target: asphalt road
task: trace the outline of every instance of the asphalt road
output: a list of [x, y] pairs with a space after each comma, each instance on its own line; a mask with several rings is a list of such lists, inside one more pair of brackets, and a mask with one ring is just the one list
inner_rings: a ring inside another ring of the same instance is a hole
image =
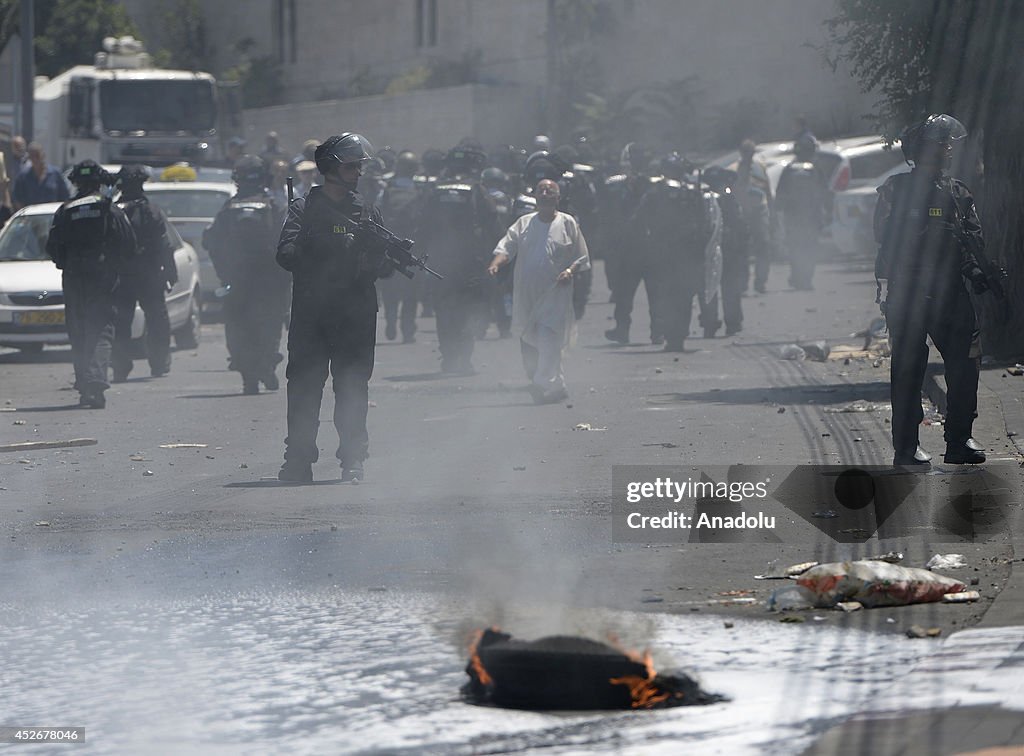
[[[688, 340], [686, 354], [672, 355], [639, 340], [647, 334], [646, 302], [638, 296], [632, 344], [620, 348], [603, 340], [612, 310], [600, 267], [577, 345], [564, 365], [571, 398], [562, 404], [538, 407], [531, 404], [515, 341], [497, 339], [493, 328], [474, 354], [478, 375], [466, 378], [440, 376], [433, 322], [421, 317], [415, 345], [383, 341], [383, 322], [371, 390], [369, 478], [357, 487], [338, 483], [330, 390], [325, 398], [315, 486], [284, 486], [274, 481], [283, 448], [285, 391], [243, 397], [239, 375], [227, 371], [222, 326], [208, 324], [197, 352], [175, 352], [172, 373], [163, 379], [136, 377], [109, 390], [106, 411], [75, 410], [68, 350], [48, 349], [39, 357], [0, 354], [0, 443], [94, 437], [96, 446], [0, 454], [0, 530], [4, 543], [0, 600], [60, 600], [65, 597], [180, 595], [275, 586], [381, 588], [469, 595], [492, 606], [489, 618], [500, 622], [505, 602], [523, 598], [560, 605], [674, 612], [715, 612], [774, 619], [761, 604], [780, 583], [752, 579], [770, 568], [813, 560], [830, 561], [900, 550], [907, 565], [922, 566], [934, 552], [962, 552], [987, 598], [970, 605], [922, 605], [880, 614], [825, 612], [823, 623], [896, 633], [915, 623], [952, 630], [975, 622], [1008, 575], [1009, 538], [997, 526], [969, 543], [945, 544], [924, 513], [897, 537], [839, 544], [806, 519], [782, 516], [774, 530], [752, 531], [739, 543], [615, 544], [611, 538], [611, 470], [613, 465], [883, 465], [889, 462], [887, 361], [870, 357], [820, 362], [781, 360], [783, 344], [826, 339], [833, 345], [860, 343], [850, 336], [876, 315], [869, 266], [835, 263], [820, 267], [813, 293], [785, 290], [786, 268], [775, 266], [767, 294], [745, 297], [746, 327], [737, 337]], [[922, 428], [924, 445], [941, 452], [941, 426]], [[1006, 437], [986, 439], [996, 458], [1012, 458]], [[835, 412], [859, 400], [883, 405], [870, 413]], [[137, 362], [135, 376], [148, 375], [144, 362]], [[184, 442], [202, 448], [162, 448]]]

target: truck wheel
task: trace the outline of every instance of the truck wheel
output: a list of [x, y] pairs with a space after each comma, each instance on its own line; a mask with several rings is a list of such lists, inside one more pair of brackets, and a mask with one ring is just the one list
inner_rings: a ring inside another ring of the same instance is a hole
[[199, 345], [201, 337], [201, 319], [200, 292], [198, 286], [193, 292], [188, 319], [180, 328], [173, 332], [175, 343], [178, 349], [196, 349]]

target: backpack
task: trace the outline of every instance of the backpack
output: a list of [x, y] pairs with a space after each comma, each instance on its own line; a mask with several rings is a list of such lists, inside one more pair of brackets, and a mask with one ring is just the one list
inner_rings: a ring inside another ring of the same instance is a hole
[[238, 197], [230, 199], [223, 209], [227, 242], [232, 252], [242, 258], [256, 256], [262, 257], [273, 250], [280, 230], [276, 211], [270, 199], [261, 197], [244, 199]]
[[107, 245], [111, 223], [111, 200], [97, 195], [89, 195], [64, 204], [64, 236], [68, 241], [68, 246], [71, 250], [68, 262], [68, 269], [81, 274], [107, 273], [114, 262], [108, 254]]

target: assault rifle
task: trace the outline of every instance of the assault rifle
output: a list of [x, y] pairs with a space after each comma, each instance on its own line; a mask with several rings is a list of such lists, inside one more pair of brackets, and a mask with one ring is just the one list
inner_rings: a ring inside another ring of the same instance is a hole
[[1004, 323], [1010, 319], [1009, 304], [1004, 284], [1008, 277], [1007, 271], [997, 264], [986, 254], [983, 244], [967, 230], [963, 214], [954, 198], [952, 205], [954, 221], [950, 229], [961, 245], [968, 258], [968, 264], [971, 258], [984, 275], [983, 285], [990, 291], [998, 301], [997, 310]]
[[410, 268], [415, 267], [440, 280], [444, 280], [443, 276], [427, 266], [427, 256], [417, 257], [412, 253], [413, 241], [408, 239], [402, 239], [372, 219], [368, 218], [359, 221], [357, 227], [358, 238], [372, 250], [381, 253], [394, 265], [396, 270], [408, 278], [413, 278], [414, 273]]

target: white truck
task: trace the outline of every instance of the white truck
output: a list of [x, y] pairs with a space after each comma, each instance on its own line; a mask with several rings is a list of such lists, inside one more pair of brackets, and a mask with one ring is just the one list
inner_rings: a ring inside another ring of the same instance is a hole
[[78, 65], [45, 82], [37, 80], [34, 98], [34, 140], [43, 145], [49, 162], [62, 168], [88, 158], [103, 164], [143, 163], [153, 165], [166, 165], [185, 160], [195, 165], [215, 164], [222, 159], [225, 131], [237, 131], [240, 127], [239, 101], [234, 87], [222, 88], [209, 73], [155, 68], [140, 42], [131, 37], [105, 38], [104, 51], [96, 54], [94, 65]]

